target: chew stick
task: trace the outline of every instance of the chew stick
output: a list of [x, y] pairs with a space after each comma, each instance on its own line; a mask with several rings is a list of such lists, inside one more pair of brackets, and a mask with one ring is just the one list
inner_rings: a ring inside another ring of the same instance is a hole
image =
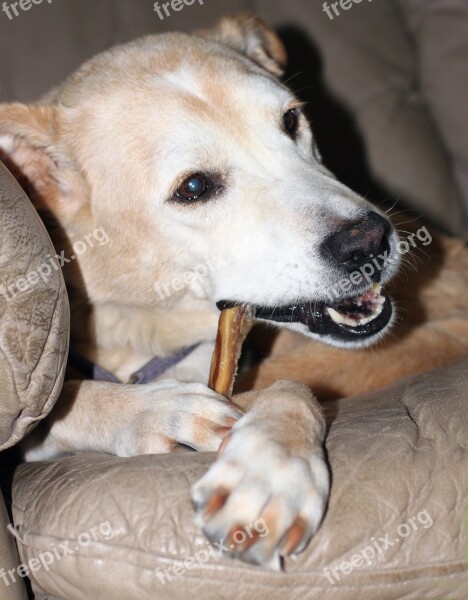
[[232, 396], [236, 376], [243, 343], [255, 321], [255, 309], [249, 305], [244, 304], [236, 307], [225, 309], [221, 312], [219, 323], [215, 349], [212, 360], [209, 382], [208, 384], [211, 389], [229, 398]]

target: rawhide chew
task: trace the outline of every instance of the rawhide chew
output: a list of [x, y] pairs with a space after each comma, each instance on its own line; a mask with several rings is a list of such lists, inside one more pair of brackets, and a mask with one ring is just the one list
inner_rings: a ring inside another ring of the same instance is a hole
[[243, 343], [255, 321], [255, 309], [249, 305], [244, 304], [239, 306], [222, 310], [219, 321], [216, 344], [212, 360], [209, 382], [208, 384], [211, 389], [229, 398], [232, 396], [236, 376]]

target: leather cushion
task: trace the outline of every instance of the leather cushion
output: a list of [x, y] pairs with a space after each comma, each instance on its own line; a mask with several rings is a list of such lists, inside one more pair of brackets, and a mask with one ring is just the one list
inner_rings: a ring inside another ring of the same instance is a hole
[[[26, 195], [4, 165], [0, 161], [0, 451], [12, 446], [25, 436], [39, 420], [46, 416], [54, 404], [60, 391], [63, 379], [68, 347], [69, 325], [68, 301], [61, 273], [52, 269], [46, 278], [47, 268], [43, 268], [44, 279], [38, 275], [38, 268], [49, 263], [49, 257], [55, 254], [51, 241], [38, 215]], [[31, 282], [38, 281], [26, 289], [23, 279], [32, 272]]]
[[[466, 98], [468, 78], [462, 75], [466, 69], [468, 50], [467, 24], [468, 6], [465, 0], [396, 0], [343, 2], [347, 9], [337, 7], [340, 14], [331, 20], [324, 11], [323, 2], [300, 0], [289, 2], [255, 0], [256, 8], [272, 22], [280, 26], [289, 23], [298, 25], [318, 49], [323, 60], [323, 75], [330, 90], [340, 101], [356, 122], [359, 133], [364, 138], [366, 154], [373, 177], [387, 192], [389, 198], [401, 198], [405, 204], [419, 211], [453, 234], [468, 240], [468, 185], [467, 148], [464, 117], [466, 111], [460, 107]], [[327, 141], [332, 144], [334, 128], [331, 123]], [[292, 87], [299, 86], [298, 82], [293, 80]], [[344, 154], [352, 153], [349, 147]]]

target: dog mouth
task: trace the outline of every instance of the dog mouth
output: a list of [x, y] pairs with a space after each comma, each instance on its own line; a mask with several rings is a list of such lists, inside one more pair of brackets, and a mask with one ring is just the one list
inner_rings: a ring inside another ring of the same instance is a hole
[[[392, 303], [389, 297], [382, 289], [381, 285], [376, 283], [362, 294], [341, 299], [335, 303], [315, 302], [302, 302], [280, 307], [256, 306], [257, 319], [289, 324], [300, 323], [306, 325], [311, 333], [323, 336], [329, 336], [336, 340], [345, 342], [372, 337], [380, 332], [388, 325], [391, 320], [393, 312]], [[219, 309], [229, 308], [239, 304], [239, 302], [222, 301], [217, 303]]]

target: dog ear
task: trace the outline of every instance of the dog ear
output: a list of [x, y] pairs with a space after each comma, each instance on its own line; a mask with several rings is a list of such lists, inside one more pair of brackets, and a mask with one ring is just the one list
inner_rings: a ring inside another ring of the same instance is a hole
[[212, 29], [201, 32], [203, 36], [222, 42], [246, 55], [255, 62], [277, 76], [281, 76], [284, 72], [287, 62], [287, 55], [285, 47], [277, 34], [260, 19], [249, 13], [243, 13], [237, 16], [224, 18]]
[[0, 105], [0, 158], [13, 174], [26, 192], [37, 209], [45, 209], [55, 213], [78, 209], [86, 197], [83, 191], [84, 180], [72, 166], [71, 161], [67, 159], [59, 140], [61, 121], [59, 110], [55, 106], [43, 105], [28, 105], [16, 103]]

